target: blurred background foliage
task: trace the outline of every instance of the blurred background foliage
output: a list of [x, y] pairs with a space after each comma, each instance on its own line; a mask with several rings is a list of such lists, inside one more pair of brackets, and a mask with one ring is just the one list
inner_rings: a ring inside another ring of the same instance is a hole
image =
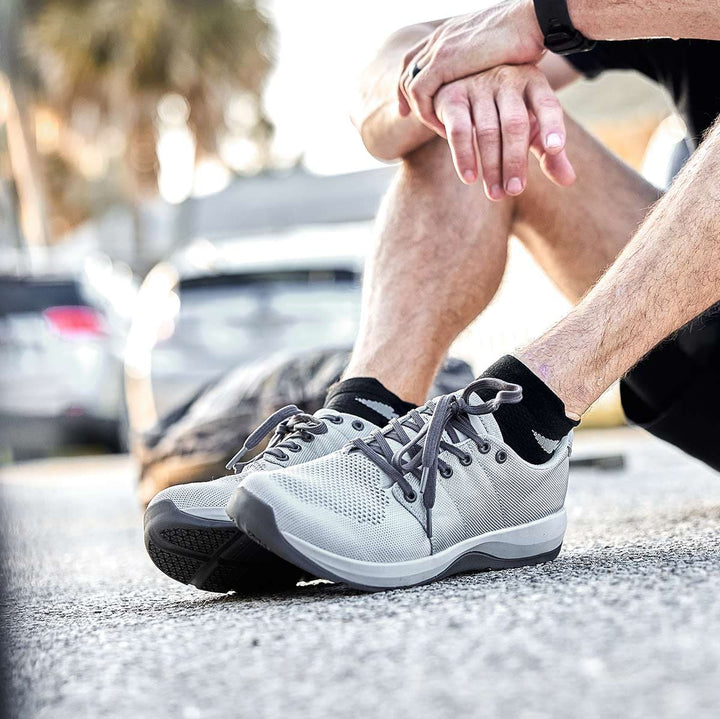
[[[6, 74], [1, 87], [6, 132], [1, 141], [0, 169], [6, 178], [12, 172], [22, 231], [30, 244], [48, 244], [89, 217], [118, 202], [137, 209], [141, 200], [155, 196], [163, 179], [163, 152], [170, 162], [166, 175], [167, 193], [178, 201], [191, 192], [194, 172], [205, 163], [229, 171], [254, 173], [268, 165], [272, 127], [263, 108], [262, 91], [273, 61], [273, 30], [257, 0], [26, 0], [7, 0], [3, 14], [5, 48], [2, 59]], [[240, 160], [228, 164], [222, 146], [231, 141], [242, 149]], [[191, 166], [179, 188], [177, 163], [182, 159]]]

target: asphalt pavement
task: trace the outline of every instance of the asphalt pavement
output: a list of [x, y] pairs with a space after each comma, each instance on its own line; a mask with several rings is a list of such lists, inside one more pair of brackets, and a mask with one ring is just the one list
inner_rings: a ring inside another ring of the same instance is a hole
[[428, 587], [366, 595], [328, 584], [314, 584], [271, 596], [245, 597], [206, 594], [164, 578], [145, 556], [132, 465], [125, 457], [68, 459], [18, 465], [0, 471], [0, 488], [7, 541], [6, 572], [9, 584], [4, 610], [11, 641], [10, 677], [15, 717], [181, 717], [465, 717], [718, 717], [720, 694], [720, 476], [634, 430], [579, 437], [576, 456], [622, 452], [628, 461], [624, 471], [575, 470], [567, 503], [570, 523], [563, 552], [554, 564], [458, 577]]

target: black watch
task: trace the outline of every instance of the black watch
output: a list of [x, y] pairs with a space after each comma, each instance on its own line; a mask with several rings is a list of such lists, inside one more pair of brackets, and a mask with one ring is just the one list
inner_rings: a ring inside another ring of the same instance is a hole
[[557, 54], [567, 55], [591, 50], [595, 45], [595, 41], [587, 38], [578, 30], [573, 25], [567, 6], [567, 0], [533, 0], [535, 11], [540, 28], [544, 36], [544, 44], [547, 49]]

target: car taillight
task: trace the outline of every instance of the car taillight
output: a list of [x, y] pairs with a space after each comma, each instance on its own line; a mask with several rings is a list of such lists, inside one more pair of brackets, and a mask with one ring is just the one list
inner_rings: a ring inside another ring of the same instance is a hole
[[97, 311], [92, 308], [84, 306], [61, 306], [46, 309], [43, 314], [53, 330], [64, 336], [98, 336], [104, 334], [105, 330], [102, 317]]

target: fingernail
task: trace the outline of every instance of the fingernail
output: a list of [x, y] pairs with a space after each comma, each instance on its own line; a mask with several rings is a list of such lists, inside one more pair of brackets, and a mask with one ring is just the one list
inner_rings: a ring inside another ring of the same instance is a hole
[[523, 189], [522, 183], [520, 179], [515, 176], [508, 181], [507, 186], [507, 192], [512, 195], [516, 195], [521, 193]]
[[466, 170], [463, 174], [463, 176], [464, 180], [468, 183], [472, 183], [476, 180], [475, 174], [474, 172], [470, 170]]
[[501, 185], [495, 184], [490, 188], [490, 194], [493, 199], [501, 199], [503, 192]]
[[551, 149], [556, 148], [562, 147], [562, 137], [557, 133], [549, 133], [546, 138], [546, 147]]

